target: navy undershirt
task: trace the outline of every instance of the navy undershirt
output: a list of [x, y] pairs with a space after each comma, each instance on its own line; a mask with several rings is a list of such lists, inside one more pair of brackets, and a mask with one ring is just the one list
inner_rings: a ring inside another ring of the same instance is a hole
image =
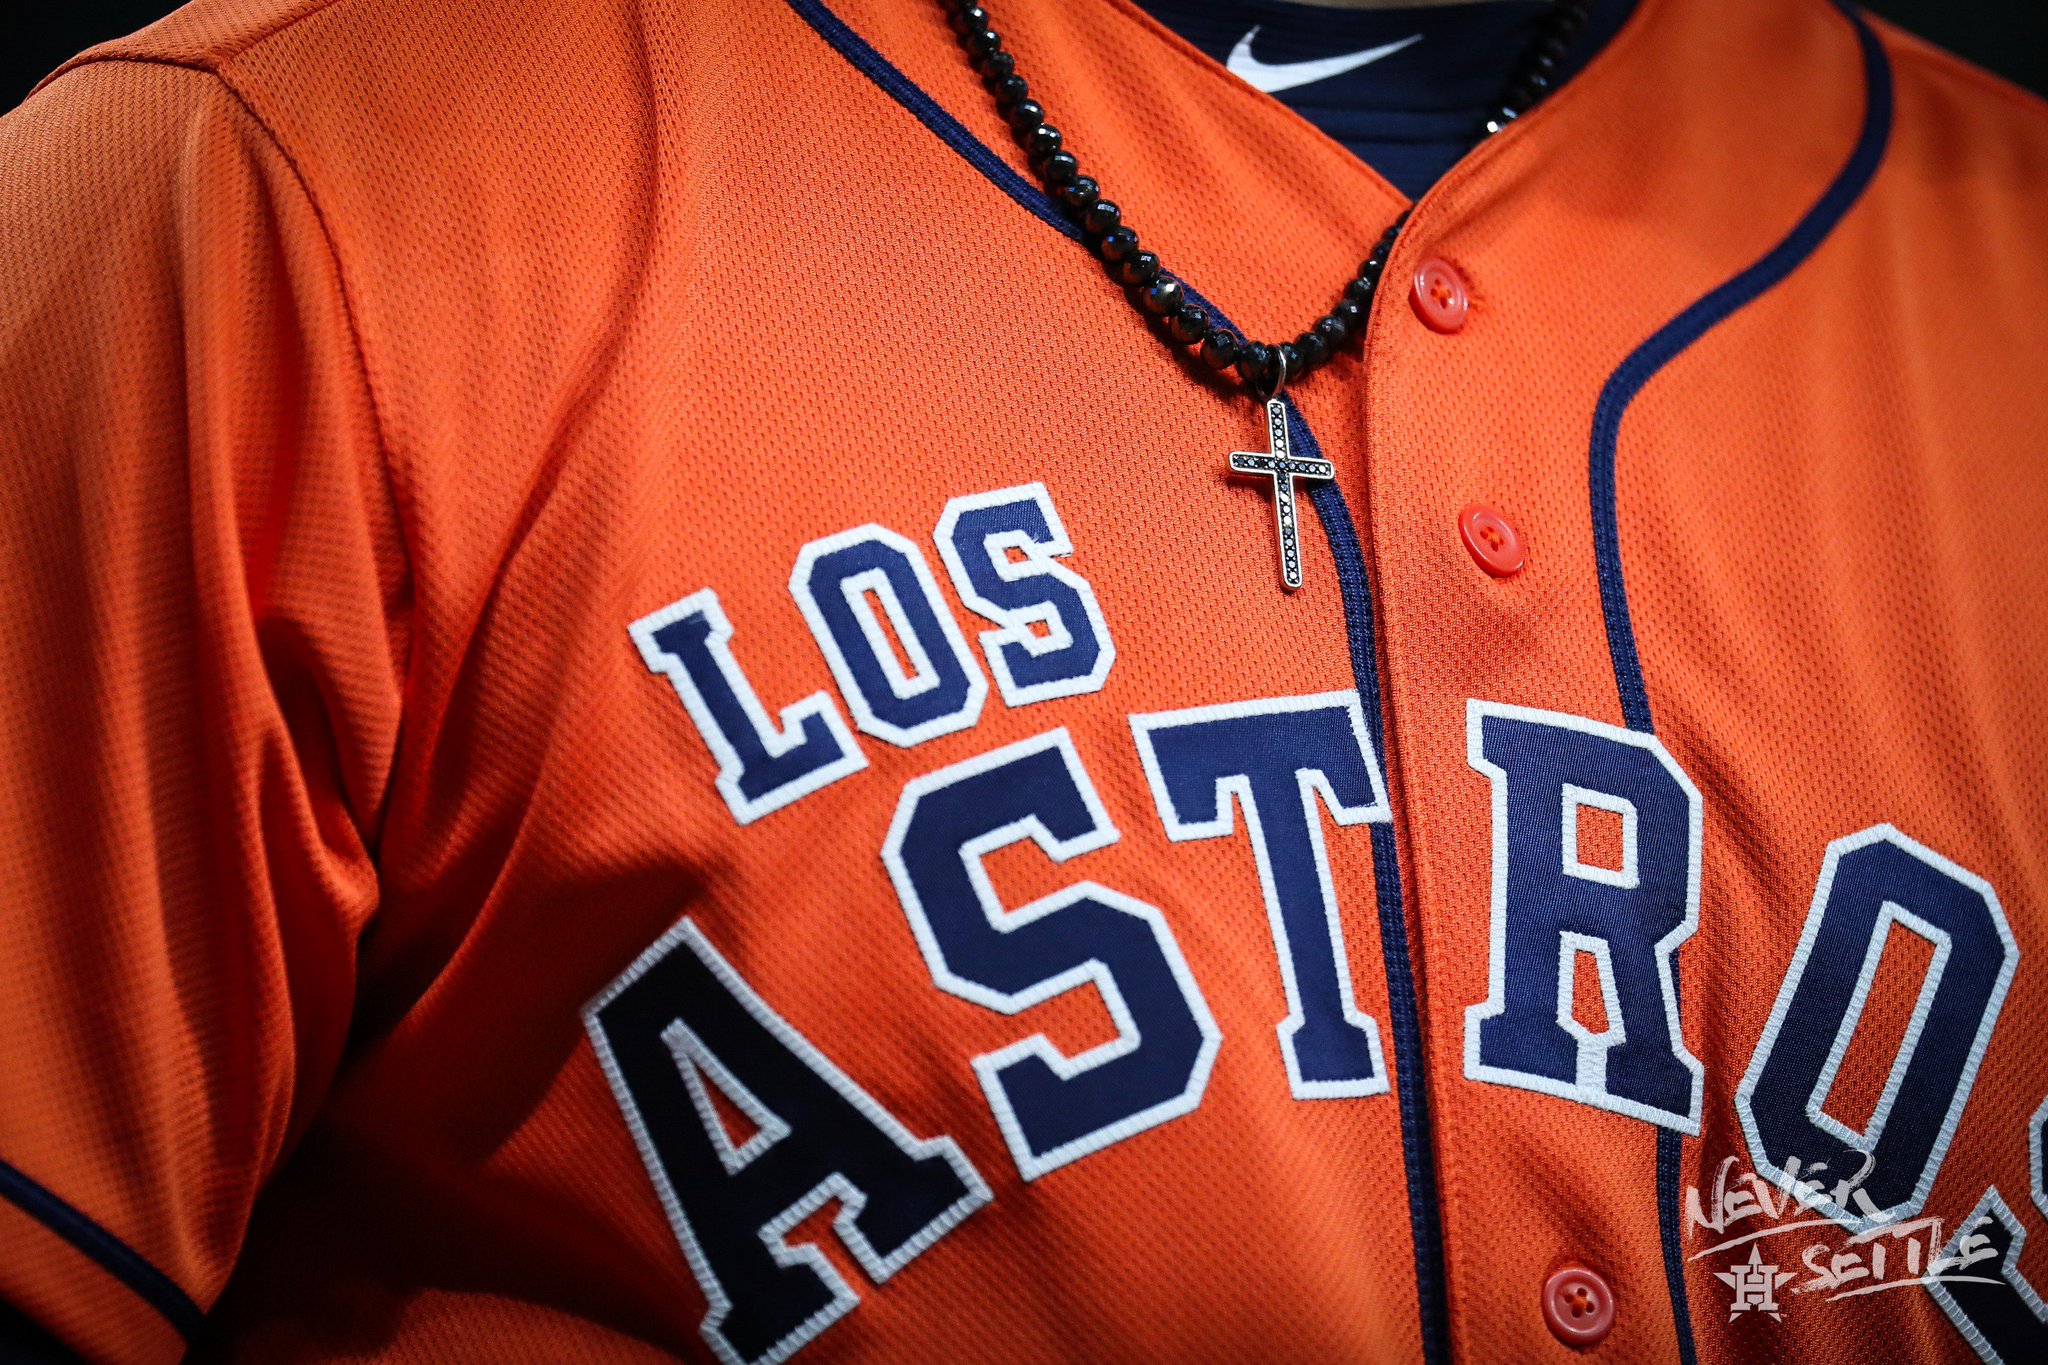
[[[1280, 100], [1347, 148], [1410, 198], [1417, 198], [1469, 150], [1534, 40], [1550, 0], [1493, 0], [1396, 9], [1347, 9], [1277, 0], [1137, 0], [1156, 18], [1208, 55]], [[1628, 14], [1634, 0], [1600, 0], [1563, 68], [1567, 76], [1600, 49]], [[1321, 69], [1296, 64], [1327, 62]]]

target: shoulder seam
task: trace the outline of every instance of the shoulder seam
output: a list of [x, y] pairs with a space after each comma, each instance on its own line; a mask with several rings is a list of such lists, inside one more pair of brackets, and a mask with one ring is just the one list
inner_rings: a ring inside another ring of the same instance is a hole
[[[363, 328], [347, 270], [329, 218], [302, 163], [253, 104], [247, 93], [231, 80], [223, 69], [209, 72], [285, 163], [312, 213], [334, 275], [349, 342], [369, 412], [380, 475], [399, 540], [404, 578], [410, 583], [414, 577], [415, 552], [391, 452], [384, 415], [368, 361]], [[374, 845], [389, 792], [388, 784], [375, 812], [362, 812], [364, 838]], [[412, 636], [409, 628], [404, 635], [403, 656], [396, 661], [402, 694], [408, 691], [412, 665]], [[329, 2], [291, 22], [325, 11], [339, 0]], [[288, 23], [268, 32], [260, 42], [286, 30]], [[254, 41], [238, 50], [245, 53], [257, 45]]]
[[[329, 219], [299, 158], [295, 156], [243, 91], [218, 66], [160, 56], [111, 52], [85, 55], [48, 76], [38, 89], [67, 72], [88, 64], [158, 66], [197, 72], [207, 77], [237, 107], [285, 164], [314, 218], [334, 274], [348, 340], [368, 408], [384, 490], [399, 535], [403, 573], [408, 582], [414, 577], [416, 556], [398, 480], [395, 475], [385, 419], [368, 362], [363, 329], [347, 271]], [[410, 680], [412, 661], [411, 634], [407, 631], [402, 658], [396, 660], [402, 687]], [[371, 838], [381, 820], [381, 812], [362, 812], [364, 837]], [[287, 24], [271, 32], [282, 32]]]
[[324, 0], [310, 9], [287, 17], [237, 43], [188, 58], [175, 57], [160, 53], [125, 51], [119, 46], [125, 38], [94, 46], [72, 57], [47, 75], [29, 92], [31, 96], [62, 75], [81, 66], [106, 62], [129, 61], [166, 65], [204, 71], [219, 75], [229, 63], [299, 24], [333, 8], [344, 0]]

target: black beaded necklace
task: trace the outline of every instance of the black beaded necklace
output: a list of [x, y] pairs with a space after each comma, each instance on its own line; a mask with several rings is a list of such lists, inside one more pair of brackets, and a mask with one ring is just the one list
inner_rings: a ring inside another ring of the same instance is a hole
[[[1294, 484], [1297, 479], [1330, 480], [1335, 472], [1329, 461], [1296, 457], [1290, 452], [1287, 417], [1279, 396], [1287, 384], [1320, 368], [1360, 335], [1388, 256], [1410, 213], [1403, 211], [1385, 230], [1334, 306], [1293, 340], [1269, 344], [1243, 339], [1189, 298], [1184, 287], [1141, 242], [1095, 179], [1081, 173], [1079, 162], [1030, 90], [983, 4], [970, 0], [942, 0], [961, 44], [1049, 195], [1071, 218], [1153, 329], [1171, 344], [1193, 348], [1218, 375], [1233, 371], [1246, 389], [1266, 406], [1270, 452], [1231, 454], [1231, 471], [1273, 479], [1279, 530], [1283, 587], [1293, 591], [1301, 581]], [[1564, 59], [1587, 19], [1593, 0], [1555, 0], [1498, 106], [1473, 133], [1474, 144], [1497, 132], [1542, 100], [1555, 86]]]

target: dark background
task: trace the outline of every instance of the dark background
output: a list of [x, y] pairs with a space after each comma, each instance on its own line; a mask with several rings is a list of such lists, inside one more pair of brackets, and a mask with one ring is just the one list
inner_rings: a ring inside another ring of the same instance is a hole
[[[2048, 0], [1867, 0], [1866, 7], [1974, 62], [2044, 94], [2048, 94]], [[58, 3], [20, 4], [16, 9], [45, 11], [13, 20], [0, 60], [0, 110], [11, 109], [41, 76], [84, 47], [137, 29], [175, 6], [166, 0], [62, 0]]]

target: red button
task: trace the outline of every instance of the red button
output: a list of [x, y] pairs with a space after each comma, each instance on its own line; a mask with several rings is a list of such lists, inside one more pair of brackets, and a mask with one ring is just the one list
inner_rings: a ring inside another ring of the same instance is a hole
[[1476, 503], [1465, 507], [1458, 520], [1461, 538], [1476, 562], [1488, 573], [1496, 577], [1509, 577], [1519, 572], [1526, 565], [1527, 553], [1519, 533], [1499, 512], [1488, 506]]
[[1553, 1273], [1545, 1283], [1542, 1296], [1543, 1314], [1553, 1334], [1568, 1345], [1590, 1346], [1604, 1339], [1614, 1325], [1615, 1305], [1612, 1290], [1604, 1278], [1595, 1272], [1579, 1267], [1569, 1267]]
[[1418, 317], [1426, 326], [1440, 333], [1455, 333], [1465, 324], [1469, 308], [1469, 293], [1464, 279], [1456, 268], [1440, 257], [1428, 257], [1417, 266], [1411, 291], [1411, 303]]

